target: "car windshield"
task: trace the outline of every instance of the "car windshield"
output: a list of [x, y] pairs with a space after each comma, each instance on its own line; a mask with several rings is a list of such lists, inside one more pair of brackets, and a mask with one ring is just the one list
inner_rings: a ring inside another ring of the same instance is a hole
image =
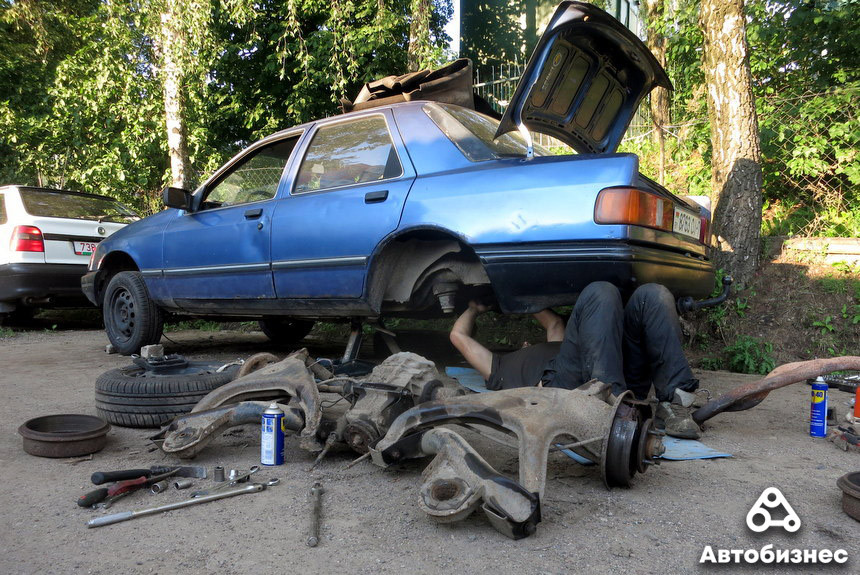
[[140, 219], [133, 211], [112, 199], [104, 197], [68, 192], [31, 189], [20, 189], [21, 198], [27, 213], [34, 216], [63, 218], [83, 220], [96, 220], [102, 222], [129, 223]]
[[[527, 145], [520, 133], [512, 132], [493, 139], [499, 125], [499, 121], [470, 109], [457, 106], [434, 102], [424, 106], [424, 111], [469, 160], [474, 162], [513, 157], [525, 157], [527, 153]], [[534, 145], [534, 155], [551, 155], [545, 148]]]

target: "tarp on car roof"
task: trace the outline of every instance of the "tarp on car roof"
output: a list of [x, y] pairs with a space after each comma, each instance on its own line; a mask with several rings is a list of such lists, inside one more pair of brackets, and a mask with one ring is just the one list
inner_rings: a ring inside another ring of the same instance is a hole
[[398, 76], [389, 76], [364, 84], [353, 102], [341, 98], [341, 108], [344, 113], [363, 110], [396, 103], [417, 100], [429, 100], [453, 104], [472, 109], [499, 118], [500, 116], [479, 96], [472, 91], [472, 61], [467, 58], [462, 58], [439, 68], [431, 70], [427, 69]]

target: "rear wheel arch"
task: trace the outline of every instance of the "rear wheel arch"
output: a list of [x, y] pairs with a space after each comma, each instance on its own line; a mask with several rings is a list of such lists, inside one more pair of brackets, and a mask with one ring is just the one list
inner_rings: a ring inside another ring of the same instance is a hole
[[408, 303], [416, 292], [429, 290], [435, 281], [458, 281], [465, 285], [489, 285], [489, 279], [475, 251], [465, 240], [449, 230], [427, 227], [409, 229], [388, 238], [378, 246], [371, 260], [366, 290], [367, 299], [374, 310], [380, 311], [384, 302]]

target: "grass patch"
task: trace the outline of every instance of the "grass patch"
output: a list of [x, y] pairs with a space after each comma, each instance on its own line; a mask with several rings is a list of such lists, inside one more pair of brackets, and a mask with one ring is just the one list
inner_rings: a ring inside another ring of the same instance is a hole
[[11, 328], [5, 327], [0, 326], [0, 339], [3, 339], [12, 337], [16, 334], [15, 333]]
[[173, 332], [187, 330], [207, 331], [212, 332], [221, 330], [221, 323], [219, 322], [208, 320], [196, 319], [194, 320], [184, 320], [173, 323], [169, 323], [165, 324], [164, 329], [165, 332]]

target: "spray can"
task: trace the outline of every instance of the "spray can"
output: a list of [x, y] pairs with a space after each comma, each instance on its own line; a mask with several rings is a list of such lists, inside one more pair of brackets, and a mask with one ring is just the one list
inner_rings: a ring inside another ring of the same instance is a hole
[[284, 432], [283, 423], [285, 414], [276, 403], [273, 403], [263, 412], [261, 426], [261, 464], [270, 466], [281, 465], [284, 463]]
[[827, 437], [827, 396], [828, 386], [822, 377], [818, 377], [811, 387], [810, 435], [813, 437]]

